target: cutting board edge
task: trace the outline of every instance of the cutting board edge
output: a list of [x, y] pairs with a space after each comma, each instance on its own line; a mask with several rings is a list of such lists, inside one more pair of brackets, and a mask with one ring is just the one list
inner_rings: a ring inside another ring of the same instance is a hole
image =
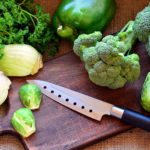
[[0, 138], [2, 136], [11, 135], [12, 137], [16, 137], [22, 145], [25, 150], [29, 150], [29, 149], [24, 141], [20, 135], [14, 131], [10, 130], [6, 131], [8, 130], [5, 131], [0, 133]]
[[112, 134], [107, 134], [103, 136], [97, 138], [87, 141], [86, 142], [81, 144], [77, 146], [75, 146], [67, 150], [80, 150], [89, 146], [92, 146], [93, 144], [97, 144], [97, 143], [107, 139], [109, 138], [113, 138], [112, 137], [125, 132], [135, 128], [135, 127], [128, 125], [124, 125], [127, 126], [126, 128], [122, 127], [122, 129], [116, 131], [111, 133]]
[[[97, 143], [112, 137], [117, 135], [121, 133], [123, 133], [130, 130], [135, 128], [135, 127], [125, 124], [123, 127], [116, 131], [111, 132], [113, 133], [107, 134], [105, 135], [100, 137], [91, 139], [92, 140], [87, 140], [87, 141], [77, 146], [73, 145], [71, 146], [70, 144], [71, 148], [70, 146], [69, 149], [63, 149], [66, 150], [79, 150], [85, 148], [94, 144], [98, 144]], [[12, 131], [7, 131], [9, 132], [5, 131], [7, 132], [2, 133], [0, 136], [10, 135], [16, 137], [20, 142], [24, 148], [25, 150], [29, 150], [28, 146], [26, 144], [21, 136], [17, 133]]]

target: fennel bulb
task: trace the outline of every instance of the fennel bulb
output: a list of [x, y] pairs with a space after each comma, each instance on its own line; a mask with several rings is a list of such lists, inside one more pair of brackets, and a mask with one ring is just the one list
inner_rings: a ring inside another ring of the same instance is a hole
[[4, 73], [0, 71], [0, 105], [3, 104], [6, 99], [8, 95], [8, 91], [11, 84], [11, 81], [3, 74]]
[[4, 55], [0, 60], [0, 70], [4, 72], [5, 75], [10, 76], [22, 76], [33, 75], [37, 73], [39, 69], [43, 67], [42, 56], [36, 49], [29, 45], [23, 44], [9, 44], [11, 45], [6, 45], [4, 49], [3, 49], [0, 51], [4, 53]]

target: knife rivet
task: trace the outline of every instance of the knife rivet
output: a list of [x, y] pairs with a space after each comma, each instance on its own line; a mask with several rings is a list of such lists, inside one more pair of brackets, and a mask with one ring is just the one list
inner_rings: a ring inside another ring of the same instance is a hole
[[58, 95], [59, 99], [61, 96], [62, 95]]
[[83, 106], [80, 108], [84, 109], [86, 107]]
[[69, 100], [67, 97], [66, 101], [68, 102]]
[[46, 86], [42, 87], [45, 89], [48, 87]]
[[74, 102], [73, 105], [76, 105], [78, 103]]
[[91, 108], [89, 111], [90, 112], [92, 112]]
[[54, 93], [53, 89], [51, 92], [52, 93]]

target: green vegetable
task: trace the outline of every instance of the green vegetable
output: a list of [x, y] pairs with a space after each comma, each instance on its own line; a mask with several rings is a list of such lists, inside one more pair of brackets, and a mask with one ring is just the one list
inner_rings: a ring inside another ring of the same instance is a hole
[[[33, 4], [34, 0], [1, 0], [0, 3], [0, 48], [4, 46], [2, 45], [15, 44], [27, 44], [32, 46], [38, 50], [41, 53], [45, 52], [49, 47], [49, 43], [53, 41], [54, 41], [54, 45], [58, 43], [58, 38], [55, 37], [54, 31], [50, 26], [50, 18], [49, 14], [47, 14], [43, 13], [43, 9], [40, 5], [36, 4], [36, 5]], [[52, 48], [54, 49], [50, 49], [50, 53], [54, 54], [53, 53], [53, 51], [57, 49]], [[1, 57], [3, 55], [2, 51], [1, 53]]]
[[138, 39], [142, 42], [146, 43], [146, 48], [149, 56], [150, 54], [150, 3], [149, 6], [148, 6], [142, 10], [142, 11], [137, 14], [133, 28], [134, 33]]
[[3, 74], [4, 73], [0, 71], [0, 105], [2, 105], [6, 99], [8, 95], [8, 91], [11, 84], [11, 81]]
[[10, 76], [26, 76], [31, 74], [32, 75], [37, 73], [39, 69], [43, 67], [42, 57], [40, 53], [35, 50], [32, 46], [23, 44], [9, 44], [11, 45], [6, 45], [4, 49], [1, 50], [1, 51], [4, 55], [0, 60], [0, 70], [4, 72], [5, 75]]
[[83, 34], [78, 37], [74, 42], [74, 46], [73, 49], [76, 55], [80, 56], [81, 60], [85, 63], [85, 67], [88, 72], [90, 80], [94, 83], [101, 86], [105, 86], [109, 88], [114, 89], [120, 88], [124, 86], [126, 82], [133, 82], [137, 80], [139, 78], [140, 72], [139, 56], [136, 54], [129, 54], [130, 51], [136, 39], [133, 33], [133, 29], [132, 28], [134, 23], [135, 22], [131, 21], [115, 36], [111, 35], [109, 35], [103, 38], [101, 42], [97, 42], [101, 39], [102, 36], [100, 32], [95, 32], [91, 34]]
[[35, 123], [35, 119], [33, 114], [31, 110], [27, 108], [21, 108], [19, 109], [15, 112], [14, 113], [11, 119], [11, 123], [14, 129], [21, 135], [25, 138], [28, 137], [33, 134], [36, 130]]
[[113, 17], [115, 13], [116, 7], [115, 0], [68, 0], [63, 0], [62, 2], [57, 9], [53, 16], [52, 21], [54, 27], [57, 31], [58, 35], [63, 38], [66, 38], [72, 41], [80, 34], [83, 33], [91, 33], [95, 31], [100, 31], [104, 29], [106, 27]]
[[149, 112], [150, 112], [150, 71], [147, 75], [142, 88], [141, 99], [141, 104], [144, 109]]
[[23, 105], [28, 108], [32, 110], [37, 109], [40, 107], [40, 103], [42, 98], [42, 94], [40, 88], [32, 84], [26, 84], [24, 85], [19, 89], [19, 93], [20, 99]]

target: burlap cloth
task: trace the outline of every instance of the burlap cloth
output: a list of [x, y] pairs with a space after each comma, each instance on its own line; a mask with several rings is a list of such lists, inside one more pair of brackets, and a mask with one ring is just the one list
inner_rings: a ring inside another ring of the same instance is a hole
[[[96, 144], [87, 147], [82, 150], [150, 150], [150, 133], [147, 132], [140, 129], [133, 129], [135, 130], [131, 130], [125, 133], [123, 133], [113, 137], [106, 140], [104, 140]], [[4, 135], [6, 136], [0, 137], [0, 150], [24, 150], [23, 146], [21, 144], [17, 138], [13, 136], [8, 135]]]
[[[142, 130], [140, 129], [133, 129], [129, 131], [115, 136], [105, 140], [101, 141], [98, 143], [91, 146], [89, 146], [84, 150], [150, 150], [150, 133]], [[117, 10], [116, 15], [112, 22], [111, 23], [107, 28], [104, 33], [104, 35], [113, 33], [118, 31], [130, 20], [134, 20], [135, 17], [137, 13], [138, 12], [144, 8], [149, 2], [149, 0], [116, 0], [117, 4]], [[0, 150], [22, 150], [24, 149], [22, 145], [19, 140], [15, 137], [10, 135], [3, 135], [5, 136], [0, 136]], [[36, 0], [41, 3], [46, 7], [48, 12], [52, 12], [50, 3], [52, 3], [52, 0], [46, 1], [48, 0]], [[0, 118], [5, 115], [8, 108], [7, 107], [7, 103], [0, 107]], [[62, 43], [60, 47], [60, 52], [56, 55], [58, 56], [66, 52], [68, 52], [68, 50], [63, 48], [64, 43], [63, 45]], [[57, 0], [56, 3], [57, 3], [61, 0]], [[51, 7], [56, 7], [55, 4]]]

